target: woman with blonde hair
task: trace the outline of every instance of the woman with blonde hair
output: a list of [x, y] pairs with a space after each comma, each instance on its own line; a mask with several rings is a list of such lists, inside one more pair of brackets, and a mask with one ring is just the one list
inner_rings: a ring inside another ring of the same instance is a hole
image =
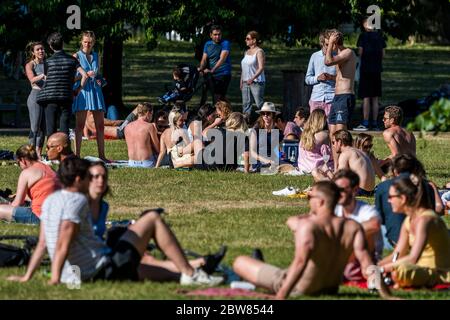
[[[55, 172], [48, 166], [38, 161], [37, 153], [34, 146], [30, 145], [22, 145], [16, 152], [16, 160], [22, 171], [18, 180], [16, 195], [13, 202], [9, 204], [0, 204], [0, 220], [5, 220], [11, 222], [30, 224], [40, 224], [41, 207], [43, 203], [48, 196], [60, 188]], [[23, 206], [27, 195], [31, 200], [31, 207]], [[49, 149], [51, 146], [47, 146]]]
[[31, 85], [31, 90], [27, 100], [27, 104], [29, 112], [30, 124], [30, 128], [29, 143], [35, 147], [38, 158], [40, 160], [45, 137], [45, 131], [44, 108], [36, 102], [37, 95], [43, 86], [45, 81], [44, 67], [45, 51], [44, 46], [42, 42], [32, 42], [27, 45], [27, 51], [29, 55], [29, 61], [25, 66], [26, 75]]
[[104, 115], [106, 108], [102, 91], [101, 82], [98, 78], [100, 65], [97, 53], [92, 51], [95, 44], [95, 35], [93, 31], [83, 31], [81, 38], [81, 49], [73, 55], [79, 61], [81, 66], [89, 78], [73, 102], [72, 109], [76, 116], [75, 145], [76, 156], [80, 156], [81, 145], [84, 127], [86, 122], [87, 111], [91, 111], [93, 115], [94, 119], [99, 158], [106, 161], [104, 146]]
[[230, 103], [226, 101], [219, 100], [215, 105], [217, 117], [210, 125], [203, 129], [203, 135], [206, 136], [206, 133], [209, 129], [214, 128], [223, 128], [225, 125], [225, 123], [232, 111]]
[[306, 122], [299, 145], [298, 167], [300, 172], [304, 174], [312, 173], [313, 171], [321, 166], [326, 166], [330, 171], [333, 167], [331, 153], [331, 149], [325, 112], [321, 109], [315, 109], [310, 115], [310, 116]]
[[[225, 129], [224, 133], [225, 141], [224, 145], [225, 147], [224, 158], [227, 169], [238, 170], [236, 169], [242, 168], [245, 173], [248, 173], [250, 169], [249, 152], [249, 147], [248, 126], [244, 115], [239, 112], [232, 112], [225, 123]], [[230, 158], [229, 153], [233, 154], [232, 163], [226, 160]]]

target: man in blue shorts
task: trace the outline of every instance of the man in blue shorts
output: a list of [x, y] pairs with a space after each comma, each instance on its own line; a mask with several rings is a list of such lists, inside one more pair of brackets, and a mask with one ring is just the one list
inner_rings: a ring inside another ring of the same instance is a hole
[[[336, 29], [326, 30], [325, 37], [326, 54], [324, 63], [328, 66], [336, 65], [336, 76], [335, 95], [332, 104], [328, 120], [330, 132], [330, 141], [337, 130], [346, 130], [351, 118], [355, 105], [354, 82], [356, 67], [356, 55], [352, 50], [343, 46], [343, 34]], [[338, 162], [336, 152], [333, 147], [333, 153], [335, 168]], [[333, 52], [338, 53], [333, 56]]]
[[[230, 54], [231, 46], [230, 42], [226, 40], [222, 40], [222, 34], [221, 27], [217, 25], [213, 25], [210, 30], [210, 34], [211, 40], [207, 41], [204, 46], [203, 55], [198, 70], [203, 73], [206, 82], [213, 94], [213, 103], [215, 104], [219, 99], [224, 101], [231, 78], [231, 65]], [[205, 96], [201, 98], [204, 100]]]

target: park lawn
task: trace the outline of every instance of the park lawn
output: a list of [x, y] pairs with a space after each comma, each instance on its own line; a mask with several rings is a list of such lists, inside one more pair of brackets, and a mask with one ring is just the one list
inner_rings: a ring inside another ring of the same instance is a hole
[[[110, 183], [113, 193], [106, 198], [111, 208], [110, 219], [135, 219], [144, 208], [163, 207], [167, 209], [166, 219], [184, 247], [197, 252], [204, 253], [215, 251], [222, 243], [230, 247], [223, 263], [230, 265], [235, 257], [242, 254], [250, 254], [252, 248], [258, 247], [263, 250], [267, 262], [280, 266], [287, 267], [292, 259], [293, 249], [292, 236], [284, 223], [288, 216], [307, 213], [307, 200], [272, 196], [271, 191], [283, 188], [289, 184], [303, 189], [312, 184], [311, 177], [267, 176], [255, 174], [191, 171], [191, 172], [162, 169], [147, 170], [143, 169], [122, 168], [110, 170]], [[113, 283], [103, 282], [82, 284], [81, 290], [70, 290], [63, 285], [52, 287], [46, 286], [48, 267], [43, 267], [32, 281], [26, 284], [20, 285], [6, 281], [5, 276], [24, 272], [24, 268], [0, 269], [0, 299], [185, 299], [190, 298], [179, 291], [180, 287], [175, 283]], [[450, 160], [447, 156], [449, 149], [449, 138], [439, 137], [427, 138], [426, 145], [420, 139], [418, 143], [418, 156], [424, 163], [429, 172], [429, 177], [439, 185], [450, 180], [449, 170]], [[0, 165], [0, 188], [15, 189], [20, 169], [11, 162]], [[318, 299], [371, 299], [375, 297], [366, 291], [353, 288], [341, 287], [341, 295], [336, 297], [322, 296]], [[445, 292], [434, 292], [422, 290], [411, 292], [395, 292], [401, 297], [419, 299], [448, 299], [450, 294]], [[0, 223], [0, 234], [37, 234], [38, 228], [30, 226]], [[112, 159], [126, 159], [126, 146], [124, 141], [106, 141], [107, 156]], [[24, 136], [1, 136], [0, 141], [1, 148], [15, 150], [28, 139]], [[96, 155], [96, 146], [94, 141], [83, 142], [82, 155]], [[387, 149], [378, 136], [374, 142], [375, 153], [382, 156], [387, 155]], [[445, 219], [449, 226], [450, 220], [447, 215]]]

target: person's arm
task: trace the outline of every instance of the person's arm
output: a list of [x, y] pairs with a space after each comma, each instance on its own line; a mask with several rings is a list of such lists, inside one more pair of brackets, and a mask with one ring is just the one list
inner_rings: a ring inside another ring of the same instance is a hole
[[388, 157], [387, 159], [391, 159], [396, 155], [399, 153], [397, 142], [394, 138], [392, 132], [385, 130], [383, 133], [383, 137], [385, 142], [388, 146], [391, 153]]
[[250, 169], [250, 160], [249, 162], [250, 156], [248, 151], [247, 151], [243, 153], [244, 157], [244, 173], [249, 173]]
[[11, 276], [7, 278], [7, 280], [14, 281], [22, 282], [26, 282], [32, 279], [34, 272], [38, 269], [45, 254], [46, 248], [44, 226], [41, 222], [40, 227], [40, 231], [38, 243], [29, 261], [25, 275], [21, 276]]
[[420, 217], [416, 223], [416, 227], [415, 232], [416, 236], [413, 244], [411, 249], [409, 253], [400, 258], [395, 262], [388, 263], [383, 266], [385, 272], [392, 272], [395, 267], [401, 264], [407, 263], [412, 264], [416, 264], [422, 253], [427, 241], [429, 230], [428, 230], [432, 217]]
[[157, 161], [155, 167], [155, 168], [159, 168], [162, 161], [167, 152], [166, 144], [165, 144], [163, 135], [165, 134], [163, 133], [160, 140], [160, 150]]
[[212, 68], [210, 72], [213, 73], [224, 63], [229, 54], [229, 51], [227, 50], [222, 50], [220, 56], [220, 57], [215, 66]]
[[370, 219], [362, 223], [362, 226], [367, 238], [369, 238], [373, 236], [379, 232], [381, 227], [380, 219], [377, 217], [373, 217]]
[[33, 62], [31, 61], [28, 63], [27, 63], [25, 67], [26, 75], [29, 81], [32, 85], [37, 82], [44, 79], [45, 78], [45, 74], [43, 74], [35, 76], [34, 75], [32, 68]]
[[207, 131], [212, 128], [214, 128], [218, 126], [223, 122], [221, 118], [219, 117], [217, 117], [212, 124], [211, 124], [204, 129], [203, 130], [202, 135], [205, 136], [206, 136]]
[[151, 139], [151, 146], [157, 155], [158, 154], [160, 153], [160, 143], [157, 135], [157, 131], [155, 127], [155, 126], [151, 125], [149, 131]]
[[48, 284], [58, 284], [60, 281], [61, 274], [64, 263], [68, 255], [69, 248], [75, 236], [79, 230], [79, 224], [73, 222], [68, 220], [63, 220], [60, 226], [58, 238], [56, 245], [54, 256], [51, 266], [51, 278]]
[[261, 49], [257, 52], [256, 56], [258, 64], [258, 68], [255, 73], [251, 79], [247, 80], [247, 84], [249, 85], [264, 71], [265, 63], [265, 57], [264, 53], [262, 49]]
[[331, 66], [339, 64], [349, 59], [352, 53], [350, 49], [345, 49], [335, 56], [332, 55], [332, 49], [337, 39], [337, 38], [336, 34], [332, 34], [329, 39], [329, 43], [326, 51], [326, 55], [324, 61], [325, 65], [327, 66]]
[[19, 177], [16, 193], [14, 200], [11, 204], [14, 207], [18, 207], [24, 203], [26, 196], [27, 195], [29, 186], [28, 185], [29, 176], [29, 172], [26, 168], [26, 170], [22, 171]]
[[315, 85], [319, 83], [318, 79], [318, 75], [315, 74], [314, 59], [314, 53], [310, 58], [308, 65], [307, 71], [305, 77], [305, 83], [308, 85]]
[[281, 287], [276, 294], [276, 299], [285, 299], [289, 294], [292, 290], [295, 285], [301, 277], [305, 269], [310, 258], [311, 254], [314, 249], [314, 238], [313, 231], [309, 224], [300, 224], [295, 233], [295, 255], [293, 260], [287, 271], [286, 277], [283, 282]]
[[202, 57], [198, 71], [200, 72], [204, 71], [206, 69], [206, 65], [208, 57], [208, 56], [204, 51]]
[[434, 182], [430, 181], [429, 180], [429, 185], [430, 185], [433, 191], [433, 195], [435, 200], [435, 211], [438, 215], [442, 216], [445, 215], [445, 208], [441, 198], [438, 191], [437, 187]]

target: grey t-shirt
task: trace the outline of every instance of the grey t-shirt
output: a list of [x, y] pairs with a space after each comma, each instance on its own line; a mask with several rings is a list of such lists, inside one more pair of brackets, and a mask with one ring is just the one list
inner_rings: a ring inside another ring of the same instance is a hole
[[91, 279], [96, 273], [96, 266], [101, 257], [109, 250], [95, 235], [89, 215], [88, 199], [82, 193], [59, 190], [52, 194], [44, 201], [42, 209], [41, 222], [43, 224], [48, 252], [51, 259], [53, 261], [61, 223], [65, 220], [78, 224], [80, 228], [78, 233], [73, 240], [69, 250], [68, 255], [63, 268], [60, 281], [64, 283], [73, 281], [73, 268], [79, 268], [81, 280]]

